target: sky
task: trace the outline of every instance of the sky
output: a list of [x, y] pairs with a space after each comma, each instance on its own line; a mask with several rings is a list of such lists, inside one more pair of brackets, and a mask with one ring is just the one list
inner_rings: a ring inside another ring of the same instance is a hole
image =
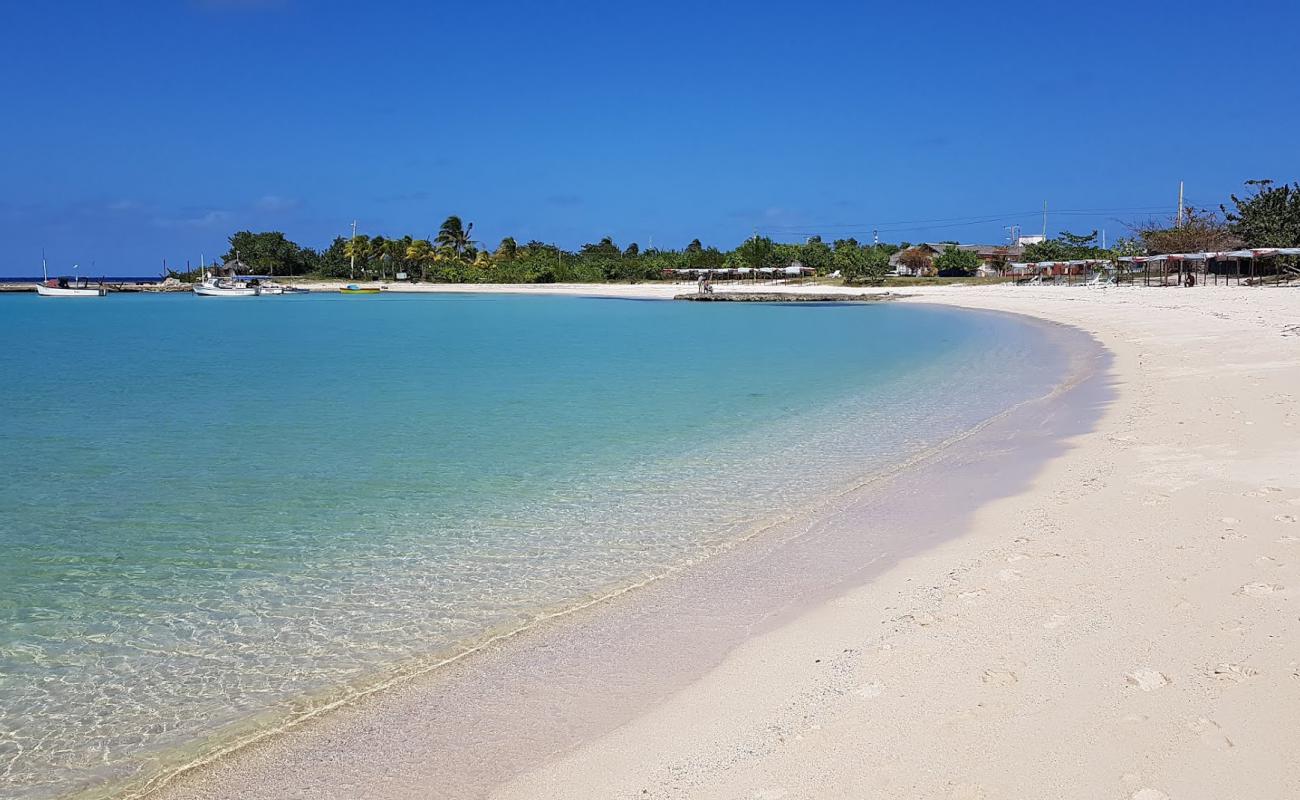
[[504, 235], [576, 246], [609, 235], [621, 244], [680, 248], [693, 238], [728, 249], [755, 232], [786, 241], [855, 235], [859, 240], [1000, 242], [1011, 225], [1040, 234], [1047, 201], [1049, 233], [1103, 228], [1112, 240], [1131, 222], [1174, 214], [1181, 180], [1190, 205], [1214, 208], [1249, 179], [1300, 180], [1300, 72], [1293, 55], [1300, 2], [1144, 2], [719, 2], [332, 2], [325, 0], [135, 0], [128, 2], [8, 2], [0, 35], [0, 233], [9, 244], [0, 260], [0, 276], [39, 274], [42, 249], [55, 273], [79, 264], [81, 274], [146, 275], [221, 255], [235, 230], [279, 230], [301, 244], [321, 248], [351, 228], [370, 235], [430, 237], [449, 213], [475, 223], [474, 235], [491, 248]]

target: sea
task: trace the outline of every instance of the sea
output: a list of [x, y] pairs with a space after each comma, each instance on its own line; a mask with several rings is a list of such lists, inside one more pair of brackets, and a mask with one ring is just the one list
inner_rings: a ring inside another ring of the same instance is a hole
[[747, 304], [500, 295], [313, 295], [243, 298], [113, 294], [100, 299], [56, 300], [30, 295], [0, 296], [0, 718], [0, 796], [25, 799], [110, 796], [265, 729], [278, 727], [397, 675], [426, 669], [495, 637], [708, 558], [753, 534], [763, 524], [900, 465], [1053, 388], [1065, 375], [1067, 356], [1041, 326], [1016, 317], [914, 304]]

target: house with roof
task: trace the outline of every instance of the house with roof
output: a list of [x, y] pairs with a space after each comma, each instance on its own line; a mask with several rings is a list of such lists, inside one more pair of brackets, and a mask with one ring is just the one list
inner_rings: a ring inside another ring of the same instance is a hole
[[[930, 263], [948, 247], [954, 246], [961, 250], [974, 252], [981, 261], [981, 266], [977, 271], [977, 275], [983, 276], [1000, 274], [1001, 266], [1017, 259], [1022, 255], [1024, 249], [1022, 245], [962, 244], [944, 242], [917, 244], [893, 254], [889, 260], [892, 275], [918, 277], [925, 275], [930, 270], [921, 262]], [[922, 259], [904, 256], [909, 253], [921, 256]]]

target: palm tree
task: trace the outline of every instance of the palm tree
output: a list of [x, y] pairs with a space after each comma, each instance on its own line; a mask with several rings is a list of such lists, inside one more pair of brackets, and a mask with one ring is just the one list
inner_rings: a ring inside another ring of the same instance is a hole
[[381, 235], [372, 238], [370, 244], [372, 257], [379, 261], [380, 274], [380, 279], [384, 280], [384, 269], [389, 257], [388, 240]]
[[407, 260], [417, 263], [419, 265], [422, 282], [425, 278], [425, 268], [427, 263], [433, 259], [434, 251], [432, 243], [429, 240], [423, 239], [413, 241], [406, 247], [405, 256]]
[[450, 215], [442, 224], [439, 231], [434, 240], [437, 244], [448, 249], [458, 258], [462, 256], [473, 242], [471, 235], [473, 227], [472, 221], [468, 226], [463, 225], [462, 221], [457, 215]]
[[412, 239], [408, 236], [401, 239], [389, 239], [385, 240], [382, 246], [381, 258], [384, 264], [394, 265], [394, 277], [403, 263], [407, 246]]
[[516, 241], [513, 237], [508, 236], [502, 239], [494, 255], [498, 258], [504, 260], [512, 260], [517, 256], [518, 248]]
[[369, 236], [363, 235], [355, 236], [345, 244], [345, 252], [353, 262], [360, 261], [364, 266], [371, 253], [371, 246]]

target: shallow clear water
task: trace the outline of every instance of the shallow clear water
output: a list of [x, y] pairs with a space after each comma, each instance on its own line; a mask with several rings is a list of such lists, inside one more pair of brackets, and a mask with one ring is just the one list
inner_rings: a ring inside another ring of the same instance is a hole
[[915, 306], [823, 306], [677, 303], [505, 296], [307, 296], [237, 299], [122, 295], [79, 301], [0, 296], [0, 657], [0, 795], [41, 799], [145, 775], [239, 732], [283, 721], [322, 701], [527, 622], [714, 552], [770, 518], [906, 459], [1045, 389], [1062, 374], [1059, 354], [1040, 328], [1008, 317]]

